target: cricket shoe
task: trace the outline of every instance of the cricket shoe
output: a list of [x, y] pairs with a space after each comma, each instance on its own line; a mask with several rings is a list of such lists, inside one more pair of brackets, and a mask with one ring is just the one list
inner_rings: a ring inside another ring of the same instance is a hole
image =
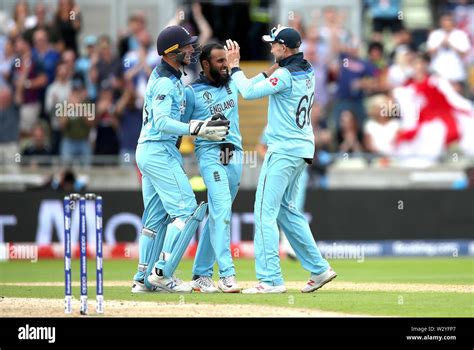
[[197, 292], [208, 293], [218, 293], [219, 289], [215, 287], [212, 278], [209, 276], [194, 276], [193, 280], [189, 283], [193, 290]]
[[311, 274], [310, 278], [306, 285], [302, 290], [301, 288], [301, 292], [306, 293], [312, 292], [320, 288], [337, 277], [337, 274], [330, 266], [326, 271], [319, 275]]
[[244, 294], [273, 294], [286, 293], [287, 290], [285, 286], [283, 285], [276, 286], [272, 286], [263, 282], [259, 282], [258, 284], [251, 288], [246, 289], [242, 290], [243, 295]]
[[163, 276], [159, 276], [156, 268], [154, 268], [151, 273], [148, 277], [148, 282], [152, 285], [161, 288], [163, 291], [171, 293], [192, 293], [192, 288], [189, 284], [182, 281], [174, 276], [168, 278]]
[[152, 288], [148, 288], [145, 284], [143, 280], [141, 281], [133, 281], [133, 285], [131, 291], [132, 293], [137, 294], [143, 293], [158, 292], [162, 292], [164, 291], [160, 288], [155, 286], [152, 286]]
[[222, 292], [227, 293], [240, 293], [242, 289], [238, 286], [237, 281], [234, 275], [229, 276], [220, 278], [218, 283], [218, 287]]

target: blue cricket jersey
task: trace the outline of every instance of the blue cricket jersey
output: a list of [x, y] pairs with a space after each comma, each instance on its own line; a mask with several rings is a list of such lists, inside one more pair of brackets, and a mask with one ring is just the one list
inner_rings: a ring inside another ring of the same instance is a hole
[[200, 120], [206, 120], [211, 118], [215, 114], [221, 112], [230, 122], [230, 129], [225, 141], [219, 142], [210, 141], [204, 138], [196, 137], [194, 142], [197, 150], [203, 147], [224, 143], [232, 143], [236, 149], [242, 150], [242, 140], [239, 126], [238, 103], [238, 91], [232, 79], [225, 86], [218, 86], [211, 81], [201, 73], [199, 77], [191, 84], [186, 87], [186, 109], [182, 121], [187, 122], [191, 119]]
[[312, 159], [314, 154], [314, 136], [311, 124], [311, 110], [314, 99], [315, 76], [312, 66], [303, 57], [303, 53], [298, 53], [280, 61], [280, 66], [270, 77], [266, 78], [261, 73], [253, 79], [247, 79], [244, 73], [238, 68], [232, 69], [232, 78], [244, 99], [256, 99], [269, 96], [268, 121], [266, 134], [268, 147], [268, 152], [280, 153], [302, 158]]
[[186, 102], [185, 97], [184, 87], [180, 79], [182, 73], [175, 69], [163, 60], [152, 72], [147, 84], [144, 101], [143, 114], [143, 122], [138, 144], [150, 141], [167, 141], [176, 143], [178, 136], [185, 135], [189, 135], [189, 124], [181, 122], [182, 116], [184, 114]]

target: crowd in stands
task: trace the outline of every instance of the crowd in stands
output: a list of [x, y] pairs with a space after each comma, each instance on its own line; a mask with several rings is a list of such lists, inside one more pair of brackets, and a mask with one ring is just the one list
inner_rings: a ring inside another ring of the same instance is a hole
[[[446, 2], [439, 18], [434, 18], [437, 28], [427, 28], [424, 39], [415, 41], [412, 33], [404, 25], [401, 1], [368, 1], [364, 3], [372, 21], [369, 37], [362, 41], [352, 35], [344, 25], [347, 21], [346, 13], [335, 7], [328, 7], [314, 13], [309, 25], [303, 25], [302, 16], [296, 16], [289, 24], [299, 29], [304, 35], [302, 50], [315, 69], [316, 75], [315, 104], [312, 111], [325, 121], [315, 124], [316, 146], [322, 149], [343, 154], [368, 153], [370, 157], [376, 155], [384, 157], [396, 156], [421, 155], [437, 159], [447, 148], [474, 136], [462, 127], [455, 112], [461, 104], [466, 117], [474, 120], [472, 102], [474, 95], [474, 17], [465, 17], [469, 13], [474, 13], [474, 4], [463, 1]], [[430, 101], [417, 103], [418, 111], [412, 116], [416, 123], [408, 126], [410, 118], [401, 118], [410, 106], [407, 100], [397, 99], [397, 91], [411, 91], [420, 100], [425, 98]], [[423, 128], [437, 118], [444, 124], [442, 133], [427, 137], [423, 137]], [[472, 146], [461, 148], [469, 156], [474, 156]], [[324, 130], [329, 137], [322, 145], [320, 133]], [[456, 129], [456, 137], [449, 139], [450, 128]], [[441, 145], [437, 151], [425, 151], [434, 145]], [[426, 147], [415, 144], [415, 135]], [[438, 103], [437, 98], [442, 99], [445, 104]], [[469, 126], [474, 127], [472, 121]]]
[[[59, 156], [64, 163], [78, 161], [90, 165], [92, 156], [113, 155], [122, 163], [132, 162], [141, 125], [143, 100], [147, 79], [160, 59], [155, 50], [155, 39], [150, 33], [144, 13], [139, 12], [129, 15], [126, 31], [115, 37], [88, 35], [79, 43], [79, 34], [83, 28], [81, 8], [72, 0], [58, 0], [57, 4], [38, 2], [32, 7], [26, 0], [17, 0], [12, 13], [0, 13], [0, 160], [19, 154], [26, 156]], [[427, 28], [424, 40], [416, 40], [404, 24], [401, 0], [364, 0], [364, 9], [373, 20], [367, 38], [356, 38], [346, 26], [347, 13], [333, 6], [315, 10], [308, 22], [296, 11], [287, 24], [302, 32], [303, 40], [301, 49], [316, 71], [316, 85], [312, 115], [317, 150], [348, 154], [367, 153], [384, 156], [393, 155], [402, 122], [396, 108], [393, 91], [416, 80], [420, 74], [435, 75], [449, 82], [454, 92], [472, 101], [474, 97], [474, 3], [464, 0], [443, 2], [437, 9], [434, 28]], [[199, 36], [200, 44], [232, 38], [242, 41], [244, 59], [267, 59], [269, 50], [261, 41], [261, 35], [268, 32], [273, 21], [270, 15], [273, 1], [249, 1], [245, 8], [249, 23], [249, 31], [241, 31], [239, 20], [243, 4], [225, 1], [202, 5], [196, 2], [184, 8], [179, 8], [170, 24], [180, 24]], [[200, 69], [196, 65], [189, 68], [186, 83], [192, 81]], [[79, 111], [69, 109], [79, 105], [85, 106]]]

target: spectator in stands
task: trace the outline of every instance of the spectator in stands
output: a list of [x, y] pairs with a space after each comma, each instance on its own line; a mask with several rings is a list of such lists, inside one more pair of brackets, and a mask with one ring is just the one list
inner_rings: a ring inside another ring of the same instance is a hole
[[45, 190], [49, 191], [52, 190], [59, 191], [67, 193], [77, 192], [81, 192], [86, 190], [86, 184], [77, 178], [77, 176], [72, 169], [67, 168], [60, 171], [60, 172], [49, 177], [44, 183], [39, 186], [28, 188], [31, 190]]
[[54, 80], [55, 73], [57, 64], [60, 59], [60, 54], [50, 44], [47, 32], [43, 29], [39, 29], [34, 32], [33, 37], [34, 48], [33, 49], [33, 54], [35, 59], [42, 64], [44, 70], [47, 75], [48, 79], [48, 85], [52, 83]]
[[107, 35], [103, 35], [98, 39], [99, 58], [96, 64], [92, 66], [90, 75], [92, 81], [96, 86], [98, 92], [102, 89], [111, 87], [114, 91], [114, 98], [118, 98], [121, 94], [123, 70], [123, 66], [119, 57], [114, 56], [111, 45], [111, 40]]
[[33, 127], [32, 136], [32, 140], [30, 144], [23, 150], [23, 156], [26, 156], [22, 163], [27, 164], [34, 166], [41, 165], [49, 165], [51, 164], [50, 160], [47, 156], [51, 155], [51, 151], [48, 144], [47, 135], [47, 126], [43, 123], [39, 122]]
[[62, 52], [61, 57], [61, 62], [65, 64], [68, 72], [68, 76], [70, 80], [71, 79], [75, 76], [75, 71], [76, 55], [74, 51], [72, 50], [66, 50]]
[[408, 30], [406, 29], [402, 29], [401, 31], [396, 34], [398, 35], [394, 35], [392, 39], [394, 45], [393, 46], [392, 51], [389, 55], [390, 62], [393, 63], [394, 60], [399, 48], [405, 48], [412, 52], [416, 52], [417, 48], [413, 41], [412, 33]]
[[370, 42], [368, 48], [368, 60], [375, 68], [375, 76], [379, 78], [386, 74], [387, 64], [385, 60], [384, 47], [382, 43], [378, 42]]
[[339, 11], [337, 7], [333, 6], [328, 6], [323, 9], [323, 25], [322, 25], [319, 33], [321, 40], [329, 45], [331, 51], [334, 55], [333, 59], [337, 59], [341, 46], [345, 46], [351, 43], [351, 35], [349, 31], [344, 27], [344, 18], [343, 14]]
[[59, 34], [54, 26], [47, 22], [46, 18], [47, 16], [47, 8], [44, 3], [38, 2], [35, 6], [35, 15], [32, 22], [31, 27], [28, 28], [25, 33], [26, 36], [30, 42], [33, 42], [33, 37], [35, 32], [40, 29], [46, 31], [48, 37], [50, 42], [57, 51], [57, 46], [60, 39]]
[[303, 41], [306, 39], [306, 27], [304, 24], [303, 15], [298, 11], [292, 11], [292, 12], [288, 19], [288, 23], [287, 26], [293, 28], [300, 33], [301, 37]]
[[84, 38], [84, 45], [86, 48], [86, 54], [77, 59], [75, 65], [75, 71], [82, 77], [85, 82], [88, 94], [88, 98], [92, 101], [95, 101], [97, 94], [97, 89], [96, 85], [92, 83], [91, 77], [90, 75], [91, 67], [97, 63], [98, 59], [98, 55], [96, 47], [97, 43], [97, 39], [94, 35], [89, 35]]
[[148, 78], [151, 74], [153, 69], [158, 64], [160, 59], [155, 47], [152, 44], [151, 37], [148, 31], [144, 30], [136, 35], [140, 46], [135, 50], [128, 52], [125, 56], [123, 62], [125, 80], [132, 82], [137, 93], [137, 102], [139, 105], [143, 104]]
[[307, 30], [307, 34], [301, 46], [300, 50], [304, 52], [304, 56], [312, 65], [315, 71], [318, 72], [315, 76], [315, 88], [314, 101], [320, 104], [324, 108], [328, 103], [331, 97], [329, 90], [329, 71], [328, 73], [329, 64], [332, 54], [328, 43], [320, 39], [316, 26], [312, 26]]
[[249, 15], [251, 24], [248, 33], [248, 40], [250, 59], [255, 60], [263, 60], [268, 58], [268, 49], [261, 42], [261, 38], [269, 32], [269, 27], [271, 20], [272, 22], [271, 9], [272, 1], [266, 0], [254, 0], [250, 2], [249, 9]]
[[119, 39], [118, 48], [120, 58], [123, 59], [128, 52], [136, 50], [139, 48], [139, 42], [137, 38], [138, 33], [146, 30], [146, 20], [145, 16], [143, 12], [138, 12], [131, 15], [128, 19], [128, 25], [127, 32], [121, 35]]
[[354, 153], [363, 152], [363, 138], [361, 130], [359, 129], [358, 122], [356, 118], [353, 113], [349, 110], [344, 110], [341, 114], [341, 119], [340, 128], [337, 133], [338, 152], [343, 153]]
[[370, 98], [368, 112], [370, 118], [364, 126], [364, 146], [367, 151], [378, 155], [389, 156], [394, 154], [396, 136], [399, 129], [399, 121], [394, 114], [393, 105], [390, 99], [386, 95], [380, 94]]
[[315, 141], [315, 145], [316, 151], [323, 150], [329, 152], [332, 148], [333, 140], [332, 133], [329, 127], [326, 119], [324, 115], [324, 108], [318, 103], [314, 103], [311, 109], [311, 124], [313, 128], [313, 132]]
[[10, 73], [11, 68], [13, 64], [15, 56], [14, 42], [13, 38], [5, 37], [4, 38], [0, 37], [0, 46], [3, 46], [3, 50], [0, 53], [0, 86], [7, 84], [7, 80]]
[[459, 0], [455, 2], [454, 7], [452, 10], [454, 19], [456, 24], [456, 28], [460, 29], [468, 35], [471, 45], [470, 51], [463, 57], [466, 64], [468, 68], [468, 79], [467, 77], [468, 89], [467, 91], [469, 99], [474, 100], [474, 2], [465, 0]]
[[239, 23], [237, 7], [238, 7], [238, 4], [231, 0], [211, 0], [211, 16], [213, 24], [212, 27], [214, 32], [218, 39], [223, 41], [229, 38], [235, 38], [235, 32], [239, 29], [238, 23]]
[[60, 106], [63, 102], [68, 100], [71, 90], [71, 85], [72, 83], [68, 71], [68, 67], [66, 63], [60, 62], [56, 69], [56, 77], [53, 83], [46, 89], [45, 109], [51, 128], [51, 153], [55, 155], [59, 154], [61, 139], [61, 132], [59, 120], [60, 115], [57, 115], [58, 106]]
[[387, 63], [385, 59], [384, 47], [382, 43], [373, 41], [369, 43], [368, 50], [368, 55], [367, 60], [375, 69], [375, 78], [374, 83], [369, 92], [372, 94], [375, 93], [382, 93], [387, 92], [387, 77], [388, 67]]
[[27, 28], [27, 23], [31, 23], [32, 17], [30, 16], [30, 12], [27, 0], [19, 0], [16, 4], [13, 11], [13, 18], [8, 22], [7, 27], [8, 32], [9, 36], [16, 38], [24, 33]]
[[379, 42], [383, 40], [382, 39], [384, 29], [389, 29], [393, 33], [398, 33], [403, 27], [403, 23], [401, 13], [401, 0], [365, 0], [371, 14], [373, 20], [372, 27], [373, 32], [372, 39]]
[[15, 103], [20, 106], [20, 130], [23, 136], [29, 136], [34, 125], [38, 121], [41, 110], [41, 90], [46, 87], [48, 78], [41, 63], [32, 55], [32, 51], [30, 43], [22, 35], [16, 39], [15, 45], [18, 61], [15, 61], [11, 68], [9, 79], [10, 84], [14, 86], [15, 94]]
[[313, 159], [313, 163], [311, 166], [311, 178], [310, 183], [319, 188], [327, 188], [327, 181], [326, 172], [328, 167], [332, 162], [332, 158], [329, 153], [332, 149], [333, 138], [332, 133], [328, 126], [326, 119], [324, 116], [323, 107], [318, 103], [314, 103], [311, 112], [311, 124], [313, 129], [315, 144], [315, 153]]
[[[168, 23], [169, 26], [174, 25], [179, 25], [185, 28], [194, 36], [194, 35], [198, 36], [198, 42], [202, 47], [213, 37], [213, 31], [203, 14], [201, 5], [197, 2], [193, 2], [192, 4], [184, 7], [180, 7], [177, 9], [175, 17]], [[186, 66], [186, 71], [187, 75], [182, 76], [181, 79], [184, 85], [186, 85], [194, 81], [197, 77], [201, 68], [197, 61]], [[236, 15], [228, 13], [224, 21], [231, 20], [230, 18]], [[226, 36], [221, 39], [224, 40], [230, 36]]]
[[99, 155], [118, 155], [119, 151], [119, 147], [117, 135], [117, 131], [119, 127], [118, 121], [114, 113], [113, 94], [113, 90], [110, 88], [100, 90], [96, 105], [97, 106], [95, 122], [96, 132], [96, 137], [94, 154]]
[[400, 46], [397, 50], [395, 56], [394, 63], [389, 67], [387, 75], [387, 86], [390, 90], [396, 87], [403, 86], [413, 75], [414, 71], [413, 66], [413, 62], [414, 56], [412, 51], [406, 46]]
[[[93, 116], [87, 115], [76, 115], [74, 112], [71, 116], [68, 111], [63, 111], [64, 115], [58, 116], [60, 123], [60, 127], [62, 131], [62, 137], [60, 151], [62, 160], [64, 164], [71, 164], [75, 158], [76, 159], [80, 160], [82, 164], [89, 165], [91, 160], [91, 146], [89, 142], [89, 138], [90, 130], [93, 126]], [[81, 79], [75, 78], [72, 83], [71, 90], [68, 101], [68, 106], [76, 107], [76, 106], [87, 103], [87, 92], [84, 84]]]
[[373, 91], [377, 88], [378, 82], [375, 78], [376, 69], [372, 64], [360, 58], [359, 53], [360, 46], [358, 41], [353, 40], [350, 45], [341, 47], [339, 61], [335, 64], [330, 65], [333, 73], [337, 78], [337, 88], [333, 111], [333, 121], [339, 129], [340, 124], [341, 112], [345, 110], [351, 110], [357, 119], [357, 124], [362, 125], [366, 117], [365, 108], [363, 102], [364, 95]]
[[76, 175], [72, 169], [65, 169], [61, 172], [58, 183], [54, 178], [51, 184], [51, 188], [56, 190], [60, 190], [67, 193], [75, 192], [84, 191], [86, 186], [84, 183], [77, 179]]
[[463, 61], [463, 56], [469, 52], [471, 45], [467, 34], [461, 30], [455, 28], [453, 16], [449, 13], [441, 16], [440, 21], [440, 28], [434, 31], [429, 35], [427, 45], [431, 58], [431, 69], [440, 76], [449, 80], [455, 87], [458, 92], [462, 93], [467, 76], [465, 67]]
[[75, 0], [58, 0], [57, 11], [55, 17], [55, 25], [63, 43], [64, 49], [72, 49], [77, 57], [79, 52], [78, 49], [77, 36], [81, 29], [81, 24], [82, 20], [79, 6], [73, 2]]
[[[192, 17], [197, 27], [194, 31], [198, 33], [198, 41], [201, 46], [205, 45], [213, 36], [213, 31], [207, 20], [204, 16], [202, 12], [202, 8], [200, 2], [194, 2], [191, 6]], [[185, 27], [186, 27], [186, 23], [183, 23]]]
[[141, 104], [137, 104], [136, 99], [136, 95], [134, 87], [131, 82], [126, 82], [126, 87], [121, 97], [117, 102], [116, 106], [115, 113], [119, 121], [118, 135], [120, 148], [120, 154], [121, 162], [124, 163], [134, 164], [135, 154], [138, 139], [140, 134], [142, 123], [142, 111]]
[[13, 93], [10, 87], [6, 85], [0, 85], [0, 160], [0, 164], [5, 163], [11, 167], [15, 165], [15, 157], [19, 152], [18, 142], [19, 140], [19, 111], [13, 100]]

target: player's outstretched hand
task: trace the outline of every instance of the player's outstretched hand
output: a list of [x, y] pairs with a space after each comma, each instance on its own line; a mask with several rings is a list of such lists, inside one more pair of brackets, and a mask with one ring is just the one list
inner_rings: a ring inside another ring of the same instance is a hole
[[239, 44], [235, 41], [228, 39], [224, 48], [226, 52], [227, 61], [230, 69], [234, 68], [235, 67], [239, 67], [240, 57], [240, 49]]
[[202, 137], [207, 139], [211, 141], [225, 141], [225, 136], [229, 133], [230, 121], [226, 119], [221, 119], [218, 116], [217, 119], [213, 119], [204, 121], [200, 120], [190, 120], [190, 135]]

